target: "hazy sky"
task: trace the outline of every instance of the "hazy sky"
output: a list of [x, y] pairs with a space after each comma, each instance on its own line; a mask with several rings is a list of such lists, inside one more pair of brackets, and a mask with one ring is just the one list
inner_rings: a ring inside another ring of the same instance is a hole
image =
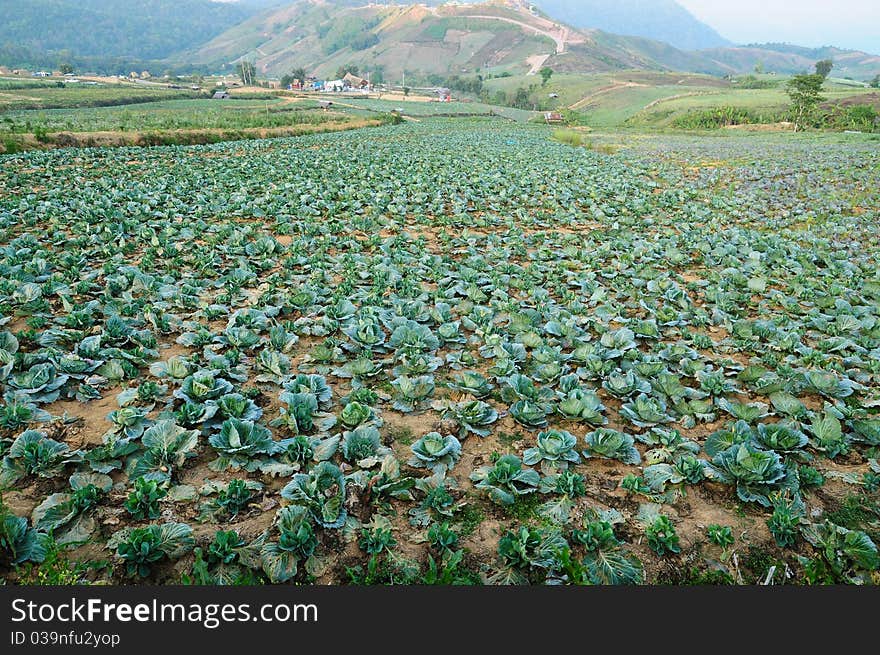
[[696, 16], [713, 27], [723, 36], [737, 43], [784, 41], [810, 46], [833, 45], [864, 50], [880, 56], [880, 0], [677, 0]]

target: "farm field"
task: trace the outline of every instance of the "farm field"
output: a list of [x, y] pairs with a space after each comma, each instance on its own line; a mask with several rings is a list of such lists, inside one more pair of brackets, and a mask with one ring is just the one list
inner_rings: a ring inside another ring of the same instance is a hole
[[[614, 74], [585, 75], [566, 73], [554, 74], [545, 86], [537, 76], [515, 76], [487, 79], [484, 85], [491, 99], [500, 93], [509, 96], [520, 87], [529, 89], [530, 102], [543, 109], [576, 111], [584, 122], [593, 127], [605, 129], [609, 128], [664, 129], [680, 127], [675, 121], [694, 114], [726, 108], [734, 108], [751, 113], [769, 123], [785, 120], [791, 100], [785, 90], [787, 78], [782, 76], [751, 76], [753, 80], [775, 86], [768, 88], [747, 88], [728, 80], [702, 75], [675, 73], [653, 73], [638, 71], [624, 71]], [[824, 107], [857, 103], [876, 106], [875, 90], [851, 81], [830, 79], [823, 88]]]
[[90, 86], [69, 84], [63, 87], [44, 81], [0, 79], [0, 112], [31, 109], [64, 109], [84, 107], [98, 107], [183, 98], [199, 97], [199, 93], [185, 90], [174, 90], [158, 87], [136, 86], [127, 84]]
[[516, 122], [526, 122], [535, 116], [537, 112], [476, 102], [414, 102], [407, 100], [397, 101], [378, 99], [341, 98], [335, 102], [336, 107], [347, 108], [355, 108], [373, 112], [385, 113], [397, 110], [408, 116], [419, 118], [426, 117], [459, 117], [500, 116]]
[[160, 99], [116, 106], [9, 111], [0, 115], [0, 147], [8, 151], [50, 147], [185, 144], [211, 143], [238, 139], [296, 135], [317, 132], [350, 129], [380, 124], [389, 119], [378, 112], [323, 111], [316, 100], [274, 96], [256, 97], [244, 95], [230, 99], [214, 100], [205, 98], [165, 100]]
[[3, 506], [0, 569], [10, 582], [32, 583], [53, 575], [72, 582], [383, 584], [811, 584], [879, 582], [880, 496], [880, 150], [874, 135], [806, 134], [657, 135], [610, 131], [589, 135], [615, 155], [555, 142], [550, 128], [488, 118], [425, 118], [420, 121], [340, 133], [195, 146], [37, 151], [0, 157], [0, 478]]
[[[652, 106], [644, 108], [628, 117], [626, 123], [633, 126], [646, 125], [665, 127], [672, 125], [676, 118], [682, 117], [691, 112], [726, 107], [737, 107], [770, 117], [777, 116], [783, 117], [790, 101], [783, 87], [776, 89], [741, 89], [724, 91], [704, 92], [693, 95], [670, 95]], [[823, 94], [829, 103], [838, 103], [847, 99], [872, 96], [874, 89], [855, 89], [844, 86], [837, 86], [826, 90]]]

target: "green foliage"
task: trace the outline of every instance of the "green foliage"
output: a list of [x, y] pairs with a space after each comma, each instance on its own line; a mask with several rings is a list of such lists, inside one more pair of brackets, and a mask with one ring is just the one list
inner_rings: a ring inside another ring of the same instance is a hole
[[822, 486], [825, 482], [825, 477], [814, 467], [803, 465], [798, 468], [798, 475], [801, 488], [810, 488]]
[[880, 556], [876, 545], [866, 533], [858, 530], [851, 530], [834, 524], [827, 520], [821, 524], [812, 524], [803, 530], [804, 538], [818, 550], [819, 558], [811, 561], [802, 558], [808, 580], [812, 583], [844, 582], [863, 583], [870, 573], [880, 568]]
[[822, 85], [825, 79], [821, 74], [803, 74], [794, 76], [787, 84], [786, 91], [791, 101], [791, 110], [796, 130], [812, 125], [816, 119], [816, 111], [819, 104], [825, 99], [821, 94]]
[[824, 79], [828, 78], [829, 75], [834, 66], [833, 60], [829, 59], [823, 59], [816, 62], [815, 65], [815, 73], [820, 76]]
[[[595, 137], [622, 148], [615, 158], [552, 143], [546, 129], [482, 117], [439, 120], [419, 113], [421, 120], [371, 131], [369, 140], [341, 134], [198, 147], [34, 152], [5, 158], [0, 206], [0, 304], [8, 320], [0, 330], [1, 456], [15, 473], [16, 507], [39, 507], [23, 526], [59, 539], [71, 532], [104, 546], [103, 521], [121, 512], [132, 486], [168, 488], [178, 516], [200, 517], [198, 580], [282, 580], [302, 584], [355, 564], [339, 558], [371, 516], [394, 516], [394, 537], [421, 566], [386, 548], [374, 559], [362, 552], [360, 581], [459, 580], [480, 571], [497, 583], [644, 582], [644, 572], [624, 542], [639, 539], [612, 511], [579, 523], [593, 501], [632, 513], [642, 498], [617, 492], [618, 484], [682, 517], [677, 531], [700, 544], [681, 493], [721, 502], [719, 524], [757, 512], [790, 538], [792, 525], [771, 504], [776, 493], [802, 497], [808, 512], [793, 527], [803, 533], [821, 508], [836, 525], [877, 539], [877, 519], [864, 475], [880, 447], [875, 410], [878, 341], [874, 143], [864, 135], [801, 136], [742, 134], [726, 139], [654, 135]], [[477, 549], [452, 562], [477, 531], [518, 532], [522, 525], [539, 532], [545, 549], [517, 536], [530, 563], [512, 568]], [[837, 491], [844, 482], [860, 504], [838, 508], [830, 495], [810, 490], [824, 474]], [[758, 573], [743, 564], [744, 543], [710, 548], [710, 556], [731, 567], [734, 546], [746, 582]], [[199, 463], [225, 457], [224, 472], [193, 493]], [[762, 506], [727, 507], [721, 482]], [[130, 487], [103, 495], [99, 479], [66, 478], [107, 474]], [[840, 563], [841, 579], [870, 580], [868, 568]], [[831, 570], [823, 555], [798, 537], [794, 549]], [[780, 564], [774, 582], [803, 580], [789, 550], [791, 578]], [[653, 580], [664, 567], [650, 549], [641, 547]], [[435, 112], [440, 103], [406, 103], [414, 112]], [[142, 536], [146, 553], [134, 568], [151, 564], [152, 540]], [[215, 529], [242, 529], [210, 546]], [[387, 111], [388, 104], [366, 99], [351, 103]], [[244, 528], [269, 524], [264, 536]], [[585, 441], [573, 449], [567, 431]], [[37, 423], [42, 411], [59, 416]], [[42, 436], [21, 438], [36, 426]]]
[[775, 540], [777, 545], [781, 548], [791, 547], [795, 545], [799, 533], [798, 529], [805, 516], [805, 506], [799, 497], [792, 498], [782, 494], [775, 494], [771, 499], [773, 510], [773, 514], [767, 522], [768, 527]]
[[50, 542], [44, 560], [38, 563], [32, 562], [27, 562], [16, 567], [17, 583], [26, 586], [63, 586], [86, 585], [90, 584], [86, 576], [91, 571], [100, 570], [106, 567], [107, 563], [102, 561], [90, 562], [71, 560], [63, 554], [63, 549]]
[[571, 129], [557, 129], [553, 131], [553, 139], [561, 143], [575, 147], [579, 147], [585, 145], [586, 139], [582, 133]]
[[256, 66], [254, 62], [246, 60], [242, 60], [236, 63], [235, 71], [244, 86], [253, 86], [256, 82]]
[[141, 439], [144, 449], [143, 453], [131, 460], [127, 468], [130, 478], [136, 478], [148, 475], [154, 475], [164, 479], [169, 479], [177, 468], [182, 467], [187, 460], [194, 457], [200, 434], [195, 430], [187, 430], [179, 426], [172, 420], [161, 420], [145, 431]]
[[428, 555], [427, 567], [421, 578], [420, 583], [427, 585], [476, 585], [481, 583], [481, 579], [476, 573], [467, 570], [463, 567], [464, 551], [459, 550], [455, 551], [447, 551], [436, 561], [432, 555]]
[[689, 111], [685, 114], [676, 118], [672, 123], [674, 127], [684, 129], [717, 129], [729, 126], [768, 123], [775, 122], [779, 117], [772, 114], [759, 114], [751, 110], [739, 107], [726, 106], [710, 109]]
[[622, 544], [614, 533], [612, 523], [590, 509], [584, 519], [584, 528], [572, 530], [572, 542], [583, 546], [586, 552], [582, 564], [586, 571], [586, 578], [590, 583], [604, 585], [639, 584], [644, 581], [644, 572], [640, 561], [633, 555], [628, 553], [622, 548]]
[[417, 468], [429, 468], [433, 471], [446, 471], [451, 469], [461, 456], [461, 445], [457, 438], [451, 435], [443, 436], [436, 432], [430, 432], [410, 446], [414, 457], [410, 459], [409, 464]]
[[680, 552], [679, 539], [674, 527], [668, 517], [664, 515], [659, 515], [652, 522], [648, 524], [645, 530], [646, 539], [649, 546], [653, 551], [659, 555], [665, 555], [671, 553], [675, 554]]
[[0, 41], [17, 44], [19, 59], [3, 63], [31, 61], [38, 66], [58, 66], [59, 57], [66, 57], [60, 67], [63, 72], [72, 71], [72, 65], [92, 71], [97, 63], [105, 70], [128, 73], [136, 63], [138, 72], [144, 69], [144, 60], [163, 59], [181, 50], [200, 45], [245, 19], [250, 13], [249, 9], [234, 4], [227, 6], [201, 0], [184, 0], [177, 2], [162, 0], [146, 0], [135, 6], [121, 0], [71, 2], [67, 0], [37, 0], [17, 12], [15, 21], [6, 21], [0, 31]]
[[606, 550], [617, 546], [620, 544], [615, 535], [611, 523], [603, 520], [586, 522], [583, 530], [574, 529], [572, 535], [572, 540], [584, 546], [587, 551], [595, 551]]
[[253, 497], [253, 492], [251, 488], [244, 480], [236, 479], [232, 479], [226, 487], [218, 493], [216, 501], [218, 506], [222, 508], [229, 516], [236, 516], [245, 509]]
[[712, 460], [712, 475], [723, 482], [736, 484], [737, 494], [743, 502], [756, 502], [764, 506], [770, 506], [769, 494], [774, 490], [780, 488], [787, 474], [781, 458], [776, 452], [762, 450], [745, 443], [733, 445], [719, 453]]
[[734, 541], [731, 526], [723, 526], [715, 524], [712, 524], [707, 527], [707, 532], [710, 542], [722, 548], [726, 548], [733, 545]]
[[116, 555], [125, 562], [127, 575], [144, 578], [150, 575], [153, 565], [165, 559], [175, 559], [190, 551], [194, 545], [191, 527], [182, 523], [167, 523], [163, 524], [154, 524], [141, 528], [127, 528], [115, 533], [108, 543], [108, 547], [116, 551]]
[[82, 455], [80, 451], [71, 451], [68, 445], [49, 438], [45, 433], [35, 430], [26, 430], [17, 436], [0, 464], [0, 489], [7, 487], [23, 477], [34, 475], [47, 478], [57, 475], [69, 464], [78, 462]]
[[587, 450], [582, 453], [585, 458], [597, 456], [612, 459], [617, 459], [624, 463], [631, 464], [639, 464], [642, 458], [634, 445], [634, 438], [629, 434], [607, 428], [599, 428], [586, 435]]
[[517, 496], [536, 492], [540, 483], [540, 474], [530, 468], [523, 468], [522, 460], [515, 455], [510, 454], [501, 456], [492, 466], [486, 466], [476, 469], [470, 476], [478, 489], [487, 491], [492, 501], [503, 505], [512, 505], [515, 501]]
[[235, 418], [230, 418], [223, 422], [219, 432], [211, 435], [208, 442], [218, 452], [219, 457], [211, 463], [212, 469], [220, 471], [227, 468], [253, 470], [263, 462], [267, 456], [271, 456], [279, 452], [279, 446], [272, 438], [272, 433], [268, 428], [252, 421], [245, 421]]
[[455, 551], [459, 543], [459, 536], [450, 526], [448, 522], [436, 523], [431, 525], [427, 533], [428, 541], [433, 549], [443, 554], [448, 551], [449, 552]]
[[377, 555], [383, 552], [392, 550], [397, 544], [396, 540], [393, 536], [390, 526], [383, 525], [373, 527], [363, 528], [358, 539], [358, 546], [366, 553], [372, 555]]
[[167, 495], [167, 491], [159, 486], [155, 480], [151, 480], [142, 477], [135, 480], [134, 488], [127, 498], [124, 504], [125, 509], [137, 520], [152, 520], [158, 518], [160, 514], [159, 501]]
[[524, 526], [516, 530], [506, 532], [498, 542], [498, 555], [503, 565], [510, 569], [524, 571], [534, 568], [545, 569], [552, 565], [556, 547], [565, 546], [565, 541], [560, 536], [546, 533], [540, 529]]
[[537, 436], [537, 447], [526, 449], [523, 456], [523, 463], [532, 466], [540, 463], [543, 471], [549, 473], [565, 469], [571, 464], [580, 463], [580, 457], [576, 451], [577, 438], [569, 432], [562, 430], [549, 430], [540, 432]]
[[340, 468], [329, 462], [319, 462], [308, 474], [302, 473], [294, 475], [292, 481], [281, 490], [281, 496], [295, 505], [305, 507], [318, 524], [327, 528], [339, 528], [344, 524], [347, 514], [344, 505], [346, 494], [346, 483]]
[[39, 563], [43, 562], [46, 557], [51, 545], [51, 539], [47, 534], [39, 532], [35, 528], [28, 526], [27, 518], [14, 516], [0, 499], [0, 553], [7, 561], [13, 565], [28, 561]]
[[298, 573], [300, 564], [304, 564], [309, 573], [316, 573], [320, 567], [320, 561], [317, 556], [319, 542], [310, 518], [308, 507], [300, 505], [293, 505], [282, 508], [276, 515], [278, 541], [266, 541], [265, 534], [261, 540], [260, 560], [263, 569], [270, 581], [277, 583], [286, 582], [294, 578]]

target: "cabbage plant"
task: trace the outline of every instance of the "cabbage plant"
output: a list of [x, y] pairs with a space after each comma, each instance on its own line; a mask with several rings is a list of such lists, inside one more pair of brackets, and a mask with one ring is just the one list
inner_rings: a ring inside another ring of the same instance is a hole
[[345, 507], [346, 483], [340, 468], [330, 462], [319, 462], [307, 473], [297, 473], [281, 491], [281, 496], [293, 505], [304, 507], [318, 524], [326, 528], [339, 528], [344, 525], [347, 515]]
[[735, 484], [738, 497], [744, 502], [756, 502], [765, 507], [770, 507], [769, 494], [781, 488], [786, 480], [787, 473], [779, 454], [773, 451], [762, 450], [748, 443], [733, 444], [713, 457], [710, 470], [712, 477], [728, 484]]
[[29, 526], [26, 518], [14, 515], [3, 507], [3, 511], [0, 515], [0, 552], [10, 564], [15, 565], [28, 561], [38, 564], [44, 561], [49, 551], [52, 541], [51, 537], [46, 533], [37, 531], [34, 527]]
[[514, 503], [517, 496], [537, 492], [541, 479], [539, 473], [529, 468], [524, 468], [522, 460], [515, 455], [502, 455], [494, 465], [481, 467], [471, 472], [470, 479], [474, 481], [477, 488], [486, 491], [492, 501], [504, 505], [510, 505]]
[[202, 403], [209, 400], [216, 400], [222, 396], [233, 391], [232, 384], [223, 378], [216, 377], [213, 371], [204, 369], [186, 377], [179, 388], [172, 394], [179, 399], [193, 403]]
[[411, 413], [423, 408], [429, 397], [433, 394], [435, 387], [434, 378], [429, 375], [415, 377], [401, 376], [392, 381], [392, 386], [395, 391], [394, 409], [406, 413]]
[[69, 379], [68, 375], [58, 373], [56, 368], [50, 361], [33, 365], [26, 371], [9, 376], [6, 382], [8, 388], [17, 394], [28, 398], [30, 402], [38, 404], [50, 403], [59, 399], [63, 388]]
[[125, 528], [115, 533], [107, 543], [107, 547], [115, 551], [117, 557], [124, 561], [128, 575], [144, 578], [150, 575], [153, 565], [165, 559], [176, 559], [192, 550], [195, 542], [192, 533], [192, 528], [184, 523], [153, 524], [139, 528]]
[[256, 470], [268, 458], [279, 452], [279, 444], [273, 440], [271, 431], [260, 424], [231, 417], [222, 423], [219, 432], [210, 435], [208, 442], [220, 456], [209, 464], [212, 470], [220, 471], [230, 468], [234, 470], [243, 469], [250, 471]]
[[456, 403], [445, 401], [434, 402], [433, 408], [441, 412], [442, 420], [451, 421], [457, 425], [459, 438], [464, 439], [471, 434], [481, 437], [487, 437], [491, 432], [491, 427], [499, 418], [498, 412], [490, 405], [484, 401], [475, 400]]
[[21, 478], [34, 475], [45, 478], [51, 478], [61, 473], [68, 464], [81, 462], [82, 451], [72, 451], [68, 445], [49, 438], [45, 433], [35, 430], [26, 430], [17, 436], [0, 464], [0, 489], [9, 487]]
[[545, 474], [557, 472], [567, 468], [570, 463], [577, 464], [580, 460], [580, 456], [575, 449], [577, 444], [577, 437], [566, 431], [552, 429], [538, 433], [536, 447], [526, 449], [523, 455], [523, 463], [530, 466], [540, 464], [542, 470]]
[[264, 541], [260, 551], [260, 557], [262, 568], [271, 582], [276, 583], [288, 582], [296, 576], [301, 565], [313, 576], [320, 572], [321, 562], [317, 554], [319, 544], [308, 509], [301, 505], [291, 505], [280, 509], [276, 515], [276, 526], [278, 537], [276, 541]]
[[415, 468], [427, 468], [436, 473], [450, 471], [461, 456], [461, 444], [455, 436], [449, 435], [444, 436], [436, 432], [429, 432], [411, 445], [413, 456], [408, 463]]
[[136, 478], [146, 475], [150, 475], [164, 479], [170, 479], [177, 469], [183, 466], [186, 461], [196, 456], [196, 451], [199, 441], [199, 431], [189, 430], [179, 426], [172, 420], [160, 420], [144, 432], [141, 441], [144, 450], [130, 459], [127, 466], [127, 471], [130, 478]]
[[597, 456], [602, 458], [615, 459], [627, 464], [638, 464], [642, 461], [640, 455], [634, 444], [634, 439], [632, 435], [608, 428], [599, 428], [584, 437], [588, 448], [582, 453], [585, 458], [589, 458]]

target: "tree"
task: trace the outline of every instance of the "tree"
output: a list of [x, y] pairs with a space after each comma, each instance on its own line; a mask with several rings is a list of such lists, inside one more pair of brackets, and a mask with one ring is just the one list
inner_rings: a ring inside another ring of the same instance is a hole
[[243, 60], [236, 64], [236, 72], [244, 85], [247, 86], [254, 85], [256, 81], [256, 67], [254, 62]]
[[336, 72], [336, 77], [341, 80], [347, 74], [355, 75], [355, 76], [359, 75], [359, 67], [355, 64], [346, 64], [346, 65], [339, 67]]
[[791, 100], [791, 111], [794, 117], [795, 129], [797, 131], [805, 127], [807, 123], [813, 122], [818, 104], [826, 99], [821, 94], [822, 85], [825, 79], [819, 74], [801, 74], [793, 77], [787, 84], [786, 91]]
[[296, 81], [304, 83], [307, 75], [305, 70], [302, 66], [294, 69], [289, 73], [282, 76], [280, 80], [281, 87], [285, 89], [290, 86]]
[[65, 75], [74, 73], [74, 67], [69, 63], [62, 63], [59, 68], [60, 72]]
[[832, 59], [824, 59], [816, 62], [815, 67], [816, 74], [821, 76], [823, 80], [827, 78], [832, 70], [834, 65]]
[[292, 70], [290, 74], [293, 79], [298, 80], [302, 83], [304, 83], [307, 76], [307, 73], [304, 67], [297, 67]]
[[551, 68], [547, 67], [543, 67], [540, 71], [540, 75], [542, 79], [542, 86], [545, 86], [552, 76], [554, 72]]
[[871, 81], [870, 86], [874, 88], [880, 88], [880, 74], [879, 74], [874, 77], [875, 78]]
[[753, 69], [756, 74], [762, 74], [764, 71], [764, 67], [763, 62], [760, 61], [756, 62]]
[[530, 101], [530, 95], [529, 90], [523, 87], [518, 87], [514, 95], [512, 103], [514, 107], [522, 109], [528, 108]]
[[403, 86], [403, 93], [405, 98], [408, 97], [411, 90], [410, 87], [405, 86], [404, 88]]

